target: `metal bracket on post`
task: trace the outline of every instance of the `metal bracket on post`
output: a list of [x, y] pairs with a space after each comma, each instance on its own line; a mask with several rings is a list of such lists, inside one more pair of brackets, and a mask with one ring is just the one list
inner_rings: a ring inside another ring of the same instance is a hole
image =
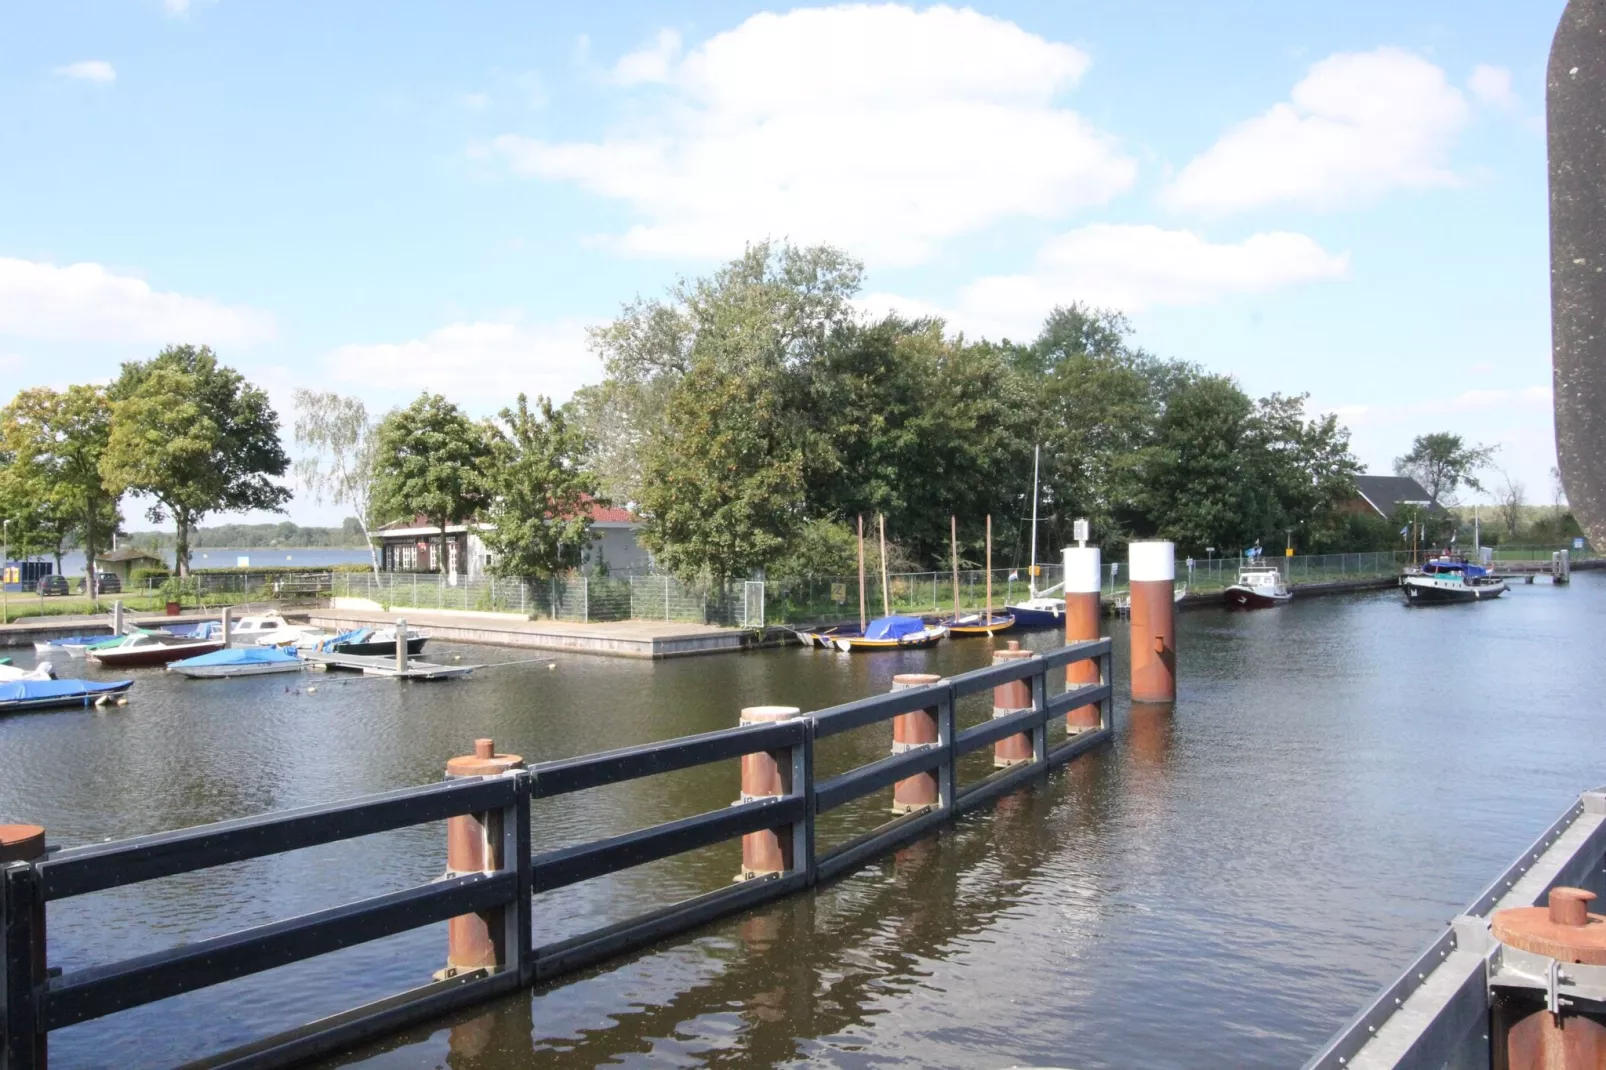
[[815, 843], [814, 743], [815, 721], [810, 715], [800, 719], [802, 730], [802, 739], [792, 746], [790, 756], [793, 793], [804, 799], [803, 818], [791, 826], [793, 871], [804, 873], [805, 886], [813, 886], [817, 879]]
[[513, 779], [515, 794], [512, 804], [504, 808], [502, 816], [502, 869], [512, 869], [516, 876], [515, 898], [504, 914], [504, 946], [508, 957], [507, 966], [517, 972], [521, 985], [528, 985], [534, 978], [532, 911], [531, 774], [521, 768], [502, 775]]
[[1032, 761], [1046, 772], [1047, 768], [1047, 711], [1046, 670], [1039, 668], [1031, 677], [1031, 690], [1032, 708], [1044, 718], [1033, 729], [1031, 735], [1033, 756]]
[[36, 975], [35, 964], [41, 960], [36, 943], [41, 937], [36, 927], [39, 910], [38, 872], [30, 862], [10, 863], [0, 870], [0, 946], [3, 950], [3, 960], [0, 964], [0, 1064], [0, 1070], [32, 1070], [43, 1065], [45, 1045], [43, 1036], [39, 1033], [38, 996], [45, 979]]
[[956, 701], [954, 689], [951, 684], [940, 685], [940, 696], [937, 703], [938, 744], [943, 753], [943, 762], [938, 766], [939, 802], [941, 808], [951, 813], [955, 805], [957, 785], [955, 750], [956, 730]]
[[1099, 702], [1101, 727], [1106, 730], [1113, 730], [1113, 656], [1109, 651], [1099, 656], [1100, 684], [1109, 689], [1109, 693]]

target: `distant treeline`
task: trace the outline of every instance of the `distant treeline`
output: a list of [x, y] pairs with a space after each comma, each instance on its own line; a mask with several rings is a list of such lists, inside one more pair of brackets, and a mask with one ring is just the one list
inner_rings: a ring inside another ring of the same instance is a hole
[[[346, 519], [341, 527], [303, 527], [290, 522], [254, 524], [228, 524], [196, 528], [190, 535], [190, 548], [245, 548], [268, 547], [299, 548], [366, 548], [360, 524], [354, 516]], [[145, 531], [132, 533], [121, 543], [151, 550], [172, 550], [176, 540], [174, 532]]]

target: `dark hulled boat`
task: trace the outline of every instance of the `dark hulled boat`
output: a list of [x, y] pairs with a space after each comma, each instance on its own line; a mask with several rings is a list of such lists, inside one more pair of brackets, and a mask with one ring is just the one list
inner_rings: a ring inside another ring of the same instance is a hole
[[1418, 571], [1409, 572], [1402, 576], [1400, 582], [1409, 605], [1428, 605], [1487, 601], [1498, 597], [1507, 591], [1507, 585], [1503, 579], [1491, 575], [1481, 566], [1457, 559], [1434, 559], [1429, 561]]

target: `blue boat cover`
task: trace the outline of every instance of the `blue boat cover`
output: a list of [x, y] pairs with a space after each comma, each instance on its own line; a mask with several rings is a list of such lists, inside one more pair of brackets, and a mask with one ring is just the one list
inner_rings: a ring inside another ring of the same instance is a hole
[[1450, 560], [1432, 559], [1424, 566], [1424, 571], [1431, 574], [1448, 573], [1462, 573], [1468, 577], [1475, 578], [1488, 575], [1488, 571], [1484, 567], [1470, 563]]
[[337, 646], [352, 643], [359, 643], [366, 640], [374, 629], [364, 627], [356, 629], [325, 639], [318, 644], [317, 649], [323, 652], [332, 652]]
[[77, 679], [59, 680], [20, 680], [0, 683], [0, 706], [5, 703], [54, 698], [71, 698], [79, 696], [116, 692], [131, 687], [131, 681], [93, 682]]
[[295, 662], [299, 660], [297, 656], [275, 647], [248, 647], [226, 649], [173, 662], [171, 667], [197, 667], [266, 664]]
[[922, 633], [925, 628], [924, 622], [918, 618], [903, 616], [888, 616], [871, 621], [865, 633], [865, 638], [875, 640], [895, 639]]
[[103, 633], [94, 635], [86, 635], [62, 637], [48, 641], [49, 645], [63, 646], [70, 645], [88, 645], [103, 642], [115, 638], [117, 636]]
[[208, 621], [181, 625], [167, 625], [158, 630], [171, 635], [190, 638], [207, 639], [221, 635], [221, 623]]

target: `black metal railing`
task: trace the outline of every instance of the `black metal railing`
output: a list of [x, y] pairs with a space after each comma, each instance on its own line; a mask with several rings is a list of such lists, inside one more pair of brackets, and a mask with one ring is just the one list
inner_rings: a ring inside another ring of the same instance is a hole
[[[467, 914], [501, 910], [506, 963], [464, 972], [217, 1056], [208, 1065], [240, 1067], [284, 1066], [593, 964], [836, 876], [896, 847], [1112, 738], [1111, 642], [1106, 638], [995, 665], [931, 684], [871, 697], [784, 721], [747, 726], [547, 763], [493, 777], [470, 778], [143, 837], [51, 852], [43, 859], [0, 867], [0, 936], [6, 961], [0, 996], [0, 1070], [32, 1070], [50, 1031]], [[42, 906], [81, 895], [460, 816], [501, 813], [500, 870], [460, 875], [124, 960], [60, 973], [49, 970]], [[592, 841], [532, 855], [531, 802], [731, 760], [762, 751], [785, 756], [792, 791]], [[791, 867], [555, 942], [532, 945], [531, 898], [550, 891], [764, 830], [774, 830], [790, 844]], [[938, 739], [817, 782], [814, 770], [815, 742], [919, 710], [936, 710]], [[815, 851], [817, 817], [915, 775], [936, 772], [938, 803], [892, 820], [823, 853]], [[955, 705], [966, 696], [1023, 679], [1031, 684], [1032, 706], [957, 731]], [[1033, 757], [966, 785], [958, 784], [957, 761], [962, 756], [1019, 733], [1031, 735]], [[1100, 708], [1100, 724], [1048, 747], [1049, 721], [1083, 705]], [[1048, 674], [1087, 659], [1099, 662], [1100, 680], [1048, 698]]]

